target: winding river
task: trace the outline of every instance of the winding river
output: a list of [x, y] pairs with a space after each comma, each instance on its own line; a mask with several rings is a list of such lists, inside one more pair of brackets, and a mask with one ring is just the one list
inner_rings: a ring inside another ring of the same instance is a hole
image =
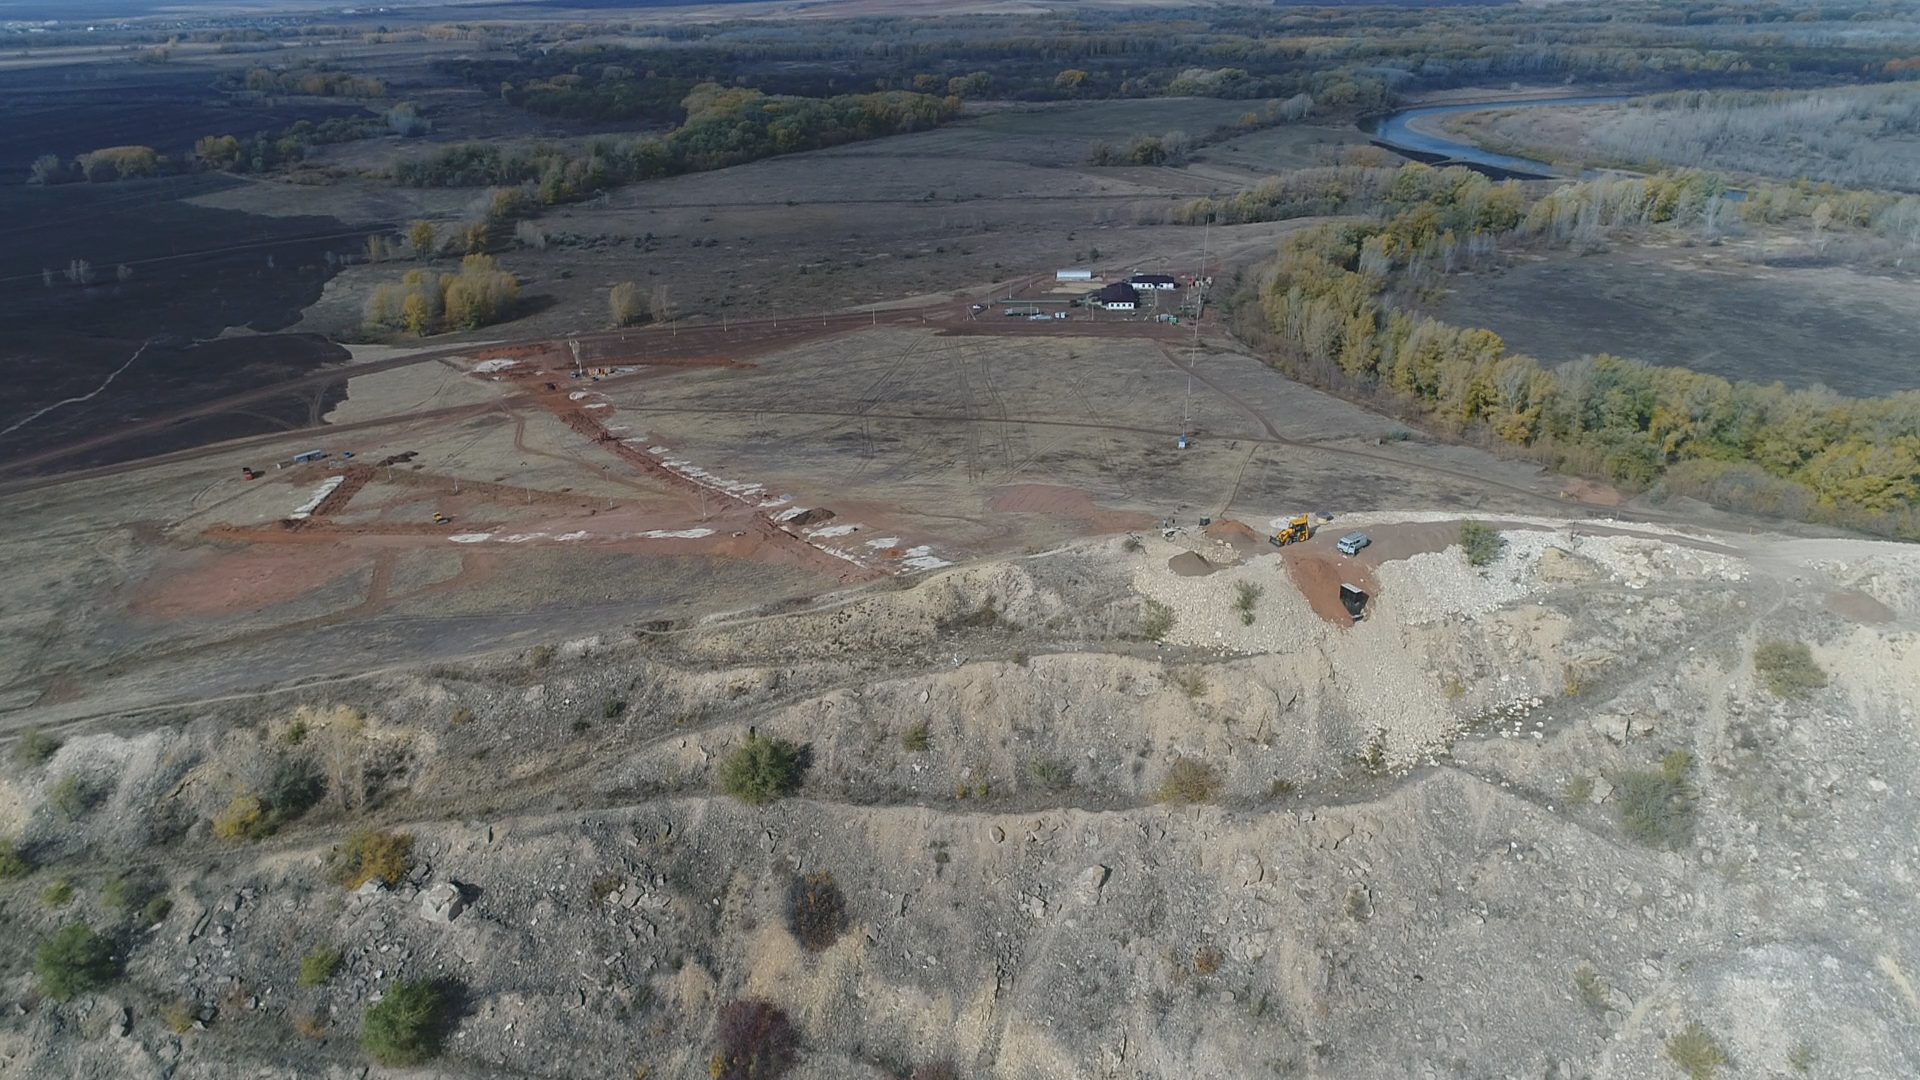
[[1486, 151], [1470, 143], [1416, 129], [1413, 122], [1426, 118], [1492, 110], [1532, 107], [1560, 107], [1619, 103], [1630, 99], [1623, 96], [1587, 96], [1577, 97], [1415, 107], [1364, 122], [1361, 127], [1382, 144], [1421, 155], [1441, 155], [1449, 162], [1474, 164], [1523, 175], [1550, 177], [1565, 175], [1560, 169], [1544, 162]]

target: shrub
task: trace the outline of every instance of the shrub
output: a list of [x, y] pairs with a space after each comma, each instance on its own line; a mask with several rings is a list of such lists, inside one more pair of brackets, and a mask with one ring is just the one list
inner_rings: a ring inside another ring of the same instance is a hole
[[64, 1002], [78, 994], [109, 983], [118, 973], [111, 942], [97, 934], [84, 921], [65, 925], [35, 951], [34, 970], [39, 979], [42, 993], [53, 1000]]
[[1759, 644], [1754, 653], [1755, 671], [1775, 696], [1785, 698], [1801, 697], [1827, 685], [1828, 677], [1813, 659], [1809, 647], [1804, 643], [1773, 640]]
[[908, 728], [901, 737], [902, 746], [909, 751], [918, 753], [927, 751], [930, 747], [930, 728], [927, 721], [919, 721]]
[[777, 1080], [797, 1063], [799, 1038], [786, 1013], [763, 1001], [734, 1001], [721, 1009], [718, 1026], [718, 1049], [710, 1063], [710, 1076], [715, 1080]]
[[356, 889], [370, 880], [378, 880], [389, 886], [398, 884], [412, 867], [410, 857], [414, 839], [410, 834], [381, 831], [360, 830], [352, 833], [335, 853], [331, 875], [332, 880], [348, 889]]
[[799, 747], [787, 740], [763, 738], [750, 730], [745, 741], [731, 753], [721, 767], [720, 778], [722, 789], [725, 793], [754, 805], [763, 805], [789, 794], [800, 785], [803, 770], [802, 755]]
[[1496, 559], [1505, 543], [1497, 529], [1477, 521], [1465, 521], [1460, 527], [1459, 541], [1471, 566], [1485, 567]]
[[953, 1066], [944, 1062], [926, 1062], [915, 1065], [908, 1080], [958, 1080], [957, 1074]]
[[451, 729], [458, 729], [464, 727], [474, 719], [474, 712], [471, 707], [463, 706], [450, 715], [448, 723]]
[[75, 774], [69, 774], [64, 776], [49, 789], [48, 796], [50, 802], [68, 822], [76, 821], [91, 809], [96, 799], [96, 793]]
[[1252, 625], [1255, 620], [1255, 606], [1263, 591], [1259, 584], [1247, 581], [1239, 581], [1235, 585], [1236, 594], [1233, 607], [1244, 625]]
[[1677, 850], [1691, 843], [1694, 824], [1694, 792], [1688, 780], [1692, 757], [1684, 751], [1676, 751], [1666, 757], [1657, 771], [1630, 770], [1615, 776], [1613, 797], [1617, 804], [1622, 826], [1629, 837], [1642, 844], [1664, 850]]
[[51, 758], [63, 744], [61, 740], [36, 729], [25, 732], [16, 742], [12, 751], [13, 760], [24, 768], [43, 764]]
[[108, 881], [102, 888], [100, 895], [100, 901], [103, 907], [113, 910], [123, 911], [136, 905], [136, 887], [126, 879], [117, 877]]
[[265, 806], [258, 796], [243, 792], [234, 796], [225, 809], [212, 819], [212, 828], [216, 837], [226, 840], [253, 838], [264, 834], [262, 827], [265, 817]]
[[1026, 774], [1033, 787], [1046, 792], [1061, 792], [1072, 786], [1073, 780], [1072, 764], [1060, 759], [1037, 756], [1028, 760], [1025, 768]]
[[282, 757], [268, 783], [266, 796], [270, 832], [300, 816], [319, 802], [326, 792], [326, 781], [318, 766], [305, 757]]
[[538, 669], [546, 667], [551, 661], [555, 651], [552, 646], [543, 644], [534, 647], [528, 654], [528, 663], [531, 668]]
[[1187, 804], [1208, 802], [1215, 796], [1220, 786], [1220, 780], [1215, 770], [1208, 764], [1188, 758], [1178, 758], [1153, 796], [1156, 801]]
[[41, 893], [41, 900], [50, 907], [57, 908], [63, 907], [72, 901], [75, 891], [71, 883], [65, 879], [60, 879], [47, 886]]
[[169, 897], [161, 895], [151, 898], [142, 910], [143, 917], [148, 925], [154, 925], [165, 920], [173, 909], [173, 902]]
[[820, 952], [834, 944], [845, 930], [848, 921], [844, 896], [830, 873], [822, 872], [804, 877], [796, 877], [790, 886], [787, 907], [789, 930], [808, 952]]
[[603, 719], [614, 719], [623, 714], [626, 708], [626, 703], [619, 699], [609, 699], [602, 704], [601, 715]]
[[446, 996], [441, 988], [425, 980], [402, 980], [395, 983], [380, 1001], [368, 1007], [363, 1016], [360, 1038], [361, 1049], [378, 1063], [387, 1066], [403, 1066], [421, 1063], [437, 1055]]
[[1686, 1028], [1669, 1039], [1665, 1047], [1667, 1056], [1693, 1080], [1711, 1080], [1719, 1068], [1728, 1062], [1726, 1054], [1698, 1021], [1689, 1023]]
[[1140, 634], [1143, 639], [1157, 641], [1162, 639], [1172, 630], [1176, 621], [1174, 612], [1167, 604], [1148, 598], [1143, 600], [1140, 618]]
[[11, 880], [26, 876], [32, 868], [18, 852], [14, 841], [10, 839], [0, 839], [0, 880]]
[[1171, 683], [1190, 698], [1198, 698], [1204, 696], [1208, 688], [1204, 672], [1197, 667], [1186, 667], [1173, 672], [1170, 677]]
[[342, 950], [330, 945], [318, 945], [302, 957], [299, 970], [298, 983], [304, 987], [317, 987], [329, 981], [339, 969], [342, 961]]

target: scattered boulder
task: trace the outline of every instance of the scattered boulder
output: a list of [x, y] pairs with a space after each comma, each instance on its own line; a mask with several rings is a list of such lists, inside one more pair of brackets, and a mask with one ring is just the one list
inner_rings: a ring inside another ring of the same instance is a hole
[[420, 915], [429, 923], [446, 924], [454, 920], [466, 908], [466, 900], [458, 886], [448, 882], [441, 882], [430, 886], [420, 893]]

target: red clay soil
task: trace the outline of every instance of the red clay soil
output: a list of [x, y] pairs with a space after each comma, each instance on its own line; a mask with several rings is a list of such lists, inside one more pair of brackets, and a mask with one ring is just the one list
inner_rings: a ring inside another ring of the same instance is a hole
[[268, 547], [236, 552], [196, 552], [165, 560], [139, 589], [128, 609], [142, 616], [165, 618], [229, 616], [257, 611], [291, 600], [353, 572], [366, 565], [366, 555], [338, 545], [319, 550], [303, 547]]
[[1340, 601], [1340, 586], [1344, 584], [1357, 587], [1373, 598], [1378, 596], [1379, 586], [1368, 565], [1357, 560], [1344, 558], [1334, 552], [1307, 549], [1305, 545], [1291, 545], [1282, 550], [1282, 559], [1294, 584], [1307, 599], [1313, 611], [1329, 624], [1340, 627], [1350, 627], [1354, 621]]
[[1036, 513], [1056, 516], [1078, 518], [1086, 522], [1092, 534], [1106, 534], [1153, 527], [1157, 521], [1149, 515], [1109, 510], [1098, 507], [1090, 495], [1076, 488], [1062, 485], [1022, 484], [997, 489], [989, 498], [987, 508], [994, 512]]

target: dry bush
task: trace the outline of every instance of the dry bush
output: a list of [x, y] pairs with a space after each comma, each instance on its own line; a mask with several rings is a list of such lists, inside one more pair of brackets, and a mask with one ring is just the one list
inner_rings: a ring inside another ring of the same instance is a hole
[[713, 1080], [775, 1080], [791, 1069], [798, 1059], [799, 1036], [785, 1013], [767, 1002], [740, 1000], [728, 1004], [720, 1011], [718, 1027], [718, 1048], [710, 1063], [709, 1072]]
[[292, 1025], [296, 1033], [306, 1038], [318, 1040], [326, 1035], [330, 1026], [325, 1016], [317, 1010], [312, 1012], [300, 1012], [293, 1016]]
[[1221, 950], [1214, 945], [1208, 944], [1196, 950], [1193, 962], [1194, 971], [1200, 976], [1209, 977], [1219, 972], [1223, 966], [1225, 957]]
[[1221, 785], [1220, 778], [1211, 765], [1193, 759], [1179, 758], [1170, 767], [1168, 774], [1154, 794], [1155, 801], [1187, 804], [1208, 802], [1216, 795]]
[[356, 889], [370, 880], [378, 880], [389, 886], [398, 884], [411, 869], [411, 855], [414, 839], [410, 834], [381, 831], [360, 830], [350, 835], [334, 855], [330, 879], [348, 889]]
[[848, 924], [845, 899], [831, 873], [822, 872], [804, 877], [796, 877], [790, 885], [787, 903], [788, 926], [793, 935], [808, 952], [821, 952], [834, 944], [844, 932]]
[[160, 1018], [167, 1028], [177, 1034], [183, 1034], [192, 1029], [196, 1016], [196, 1010], [192, 1004], [183, 999], [175, 999], [160, 1007]]

